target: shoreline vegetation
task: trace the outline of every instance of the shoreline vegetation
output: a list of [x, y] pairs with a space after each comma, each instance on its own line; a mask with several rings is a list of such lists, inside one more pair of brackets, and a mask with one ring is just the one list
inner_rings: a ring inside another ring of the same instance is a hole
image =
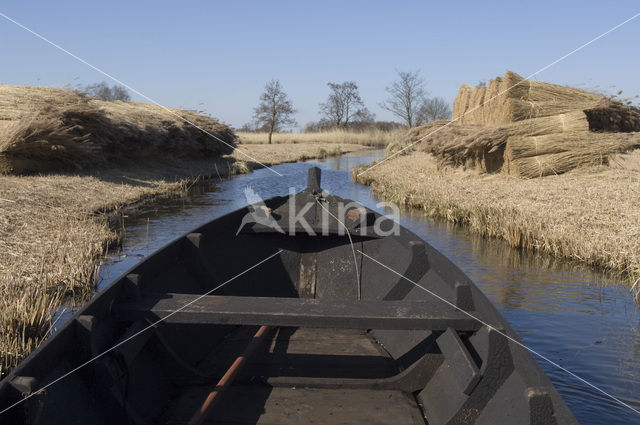
[[581, 262], [623, 276], [631, 287], [637, 300], [640, 292], [640, 150], [612, 158], [610, 166], [595, 166], [576, 169], [564, 174], [531, 179], [521, 179], [502, 173], [493, 174], [441, 165], [437, 158], [428, 153], [418, 151], [392, 158], [365, 172], [369, 166], [363, 166], [352, 170], [352, 176], [356, 182], [370, 186], [383, 199], [423, 211], [426, 216], [464, 226], [471, 232], [482, 236], [503, 239], [513, 248], [545, 253], [559, 258]]
[[333, 143], [313, 142], [302, 143], [256, 144], [239, 144], [234, 152], [229, 157], [240, 163], [245, 162], [250, 171], [257, 168], [261, 168], [263, 164], [268, 166], [314, 159], [321, 159], [374, 148], [372, 146], [353, 143], [337, 144]]

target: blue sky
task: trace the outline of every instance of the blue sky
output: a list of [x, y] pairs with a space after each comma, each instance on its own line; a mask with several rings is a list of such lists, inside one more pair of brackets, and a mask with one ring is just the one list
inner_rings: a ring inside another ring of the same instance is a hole
[[[273, 77], [279, 79], [299, 111], [295, 119], [302, 125], [318, 118], [318, 104], [328, 96], [327, 81], [356, 80], [365, 104], [383, 121], [394, 117], [378, 107], [397, 71], [421, 70], [431, 94], [452, 101], [461, 82], [473, 84], [503, 74], [507, 68], [527, 76], [640, 11], [639, 1], [597, 2], [593, 1], [515, 2], [275, 2], [173, 2], [10, 1], [0, 1], [0, 11], [166, 106], [202, 109], [236, 127], [249, 121], [264, 84]], [[640, 18], [638, 18], [538, 75], [536, 79], [581, 87], [615, 91], [622, 89], [625, 95], [640, 94]], [[0, 83], [21, 85], [72, 86], [102, 81], [106, 78], [0, 17]]]

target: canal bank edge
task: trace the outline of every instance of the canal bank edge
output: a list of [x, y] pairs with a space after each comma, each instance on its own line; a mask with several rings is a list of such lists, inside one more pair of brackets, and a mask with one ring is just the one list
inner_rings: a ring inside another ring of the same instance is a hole
[[422, 210], [427, 216], [466, 226], [473, 234], [503, 239], [512, 247], [542, 252], [560, 258], [577, 261], [622, 275], [632, 288], [637, 301], [640, 296], [640, 207], [640, 175], [635, 171], [603, 166], [535, 179], [520, 179], [502, 174], [487, 174], [459, 169], [438, 167], [437, 161], [430, 155], [420, 151], [384, 161], [372, 168], [364, 166], [351, 170], [355, 182], [371, 186], [375, 193], [386, 200]]

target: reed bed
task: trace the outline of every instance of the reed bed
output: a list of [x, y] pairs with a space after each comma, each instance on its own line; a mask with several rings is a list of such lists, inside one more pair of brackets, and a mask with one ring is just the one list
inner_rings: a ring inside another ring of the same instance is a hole
[[471, 232], [484, 236], [504, 239], [512, 247], [537, 251], [560, 258], [578, 261], [603, 269], [619, 273], [639, 292], [640, 272], [640, 181], [638, 151], [616, 157], [619, 163], [626, 164], [626, 168], [602, 166], [577, 169], [561, 175], [552, 175], [535, 179], [520, 179], [504, 174], [469, 173], [459, 168], [439, 167], [437, 159], [428, 153], [416, 151], [408, 155], [397, 156], [356, 177], [363, 168], [352, 171], [357, 182], [370, 185], [382, 197], [390, 201], [420, 209], [428, 216], [467, 226]]
[[[231, 153], [237, 137], [230, 128], [214, 119], [191, 111], [175, 109], [168, 111], [157, 105], [133, 102], [106, 102], [87, 98], [71, 90], [33, 87], [21, 87], [0, 85], [0, 119], [3, 125], [0, 129], [0, 173], [19, 174], [65, 170], [93, 169], [133, 158], [147, 158], [167, 156], [190, 158], [215, 157]], [[197, 125], [201, 130], [187, 123], [174, 114], [180, 116]]]
[[[221, 155], [230, 153], [232, 149], [191, 126], [159, 107], [141, 103], [103, 102], [87, 98], [71, 90], [36, 87], [0, 86], [0, 378], [34, 349], [45, 338], [53, 323], [55, 312], [60, 306], [81, 303], [91, 296], [99, 260], [109, 248], [117, 245], [120, 237], [109, 228], [108, 217], [124, 207], [130, 208], [148, 199], [184, 193], [186, 186], [203, 175], [225, 175], [249, 170], [246, 164], [231, 158], [219, 159]], [[213, 119], [190, 111], [173, 110], [233, 146], [236, 137], [229, 127]], [[83, 175], [53, 174], [34, 176], [9, 175], [58, 171], [67, 169], [82, 170]]]
[[[407, 130], [403, 129], [397, 129], [388, 131], [376, 130], [378, 129], [359, 131], [355, 131], [339, 129], [335, 129], [330, 131], [299, 133], [273, 133], [272, 140], [272, 144], [289, 144], [312, 143], [341, 144], [358, 144], [363, 146], [380, 147], [384, 147], [393, 142], [401, 139], [405, 137]], [[239, 139], [239, 143], [246, 144], [266, 144], [268, 140], [268, 134], [257, 132], [237, 132]]]

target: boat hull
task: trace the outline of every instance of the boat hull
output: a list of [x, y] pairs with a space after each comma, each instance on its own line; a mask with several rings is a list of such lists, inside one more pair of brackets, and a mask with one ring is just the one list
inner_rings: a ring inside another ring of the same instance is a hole
[[[279, 223], [279, 230], [264, 221], [246, 225], [246, 217], [256, 212], [255, 206], [242, 209], [212, 221], [167, 245], [124, 274], [87, 304], [0, 383], [0, 409], [19, 403], [0, 416], [0, 423], [57, 424], [84, 423], [188, 423], [222, 376], [229, 372], [261, 324], [269, 327], [265, 339], [210, 411], [203, 423], [479, 424], [573, 424], [577, 422], [550, 381], [493, 305], [459, 268], [412, 232], [402, 227], [392, 234], [365, 233], [384, 217], [373, 211], [356, 206], [359, 225], [335, 222], [323, 230], [319, 226], [324, 204], [333, 213], [339, 202], [348, 202], [307, 189], [297, 198], [277, 197], [264, 201], [265, 211]], [[284, 219], [306, 202], [316, 202], [308, 212], [315, 234]]]

